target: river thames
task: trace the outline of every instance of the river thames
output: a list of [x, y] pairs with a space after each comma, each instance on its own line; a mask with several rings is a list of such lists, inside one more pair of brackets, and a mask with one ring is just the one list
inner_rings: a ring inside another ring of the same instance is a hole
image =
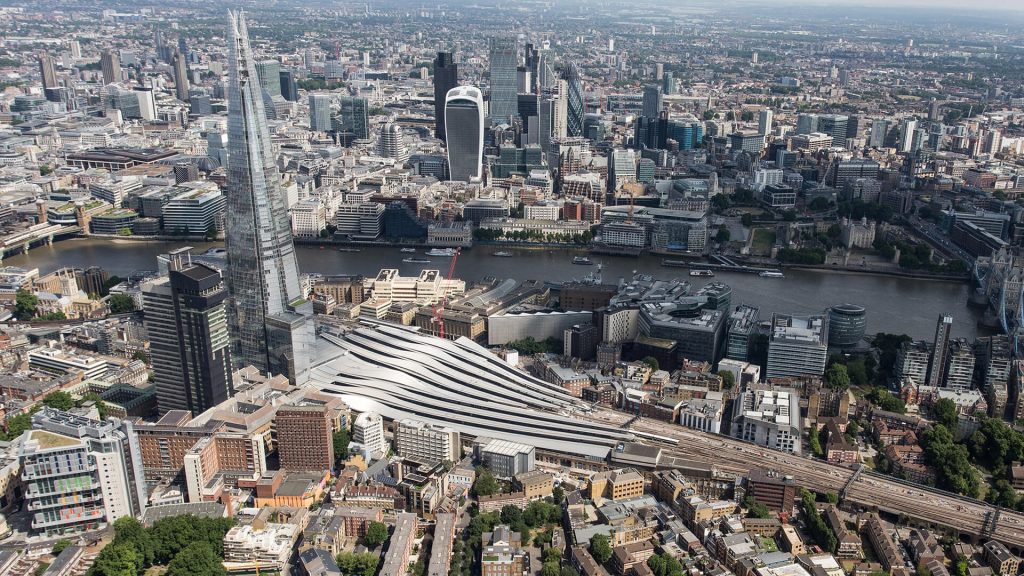
[[[917, 339], [932, 340], [937, 319], [941, 314], [950, 313], [954, 318], [953, 336], [972, 339], [979, 334], [978, 321], [982, 312], [967, 306], [970, 287], [967, 283], [805, 270], [787, 270], [785, 279], [769, 279], [743, 273], [717, 272], [714, 279], [690, 278], [686, 269], [662, 267], [658, 256], [627, 257], [591, 256], [592, 260], [602, 264], [604, 282], [614, 282], [640, 272], [664, 279], [678, 278], [690, 281], [695, 289], [712, 280], [724, 282], [732, 286], [732, 306], [742, 303], [759, 306], [762, 320], [770, 319], [771, 313], [806, 314], [820, 312], [829, 306], [849, 302], [867, 308], [868, 332], [906, 333]], [[28, 253], [5, 258], [4, 265], [38, 268], [41, 274], [66, 266], [77, 267], [100, 266], [110, 273], [123, 276], [135, 271], [157, 269], [156, 256], [186, 243], [153, 242], [100, 239], [73, 239], [34, 249]], [[596, 271], [596, 266], [572, 265], [572, 259], [579, 251], [478, 246], [460, 254], [454, 276], [470, 281], [490, 276], [520, 280], [535, 279], [558, 282], [579, 278]], [[422, 247], [416, 255], [400, 253], [397, 247], [367, 247], [358, 252], [342, 252], [330, 247], [296, 246], [301, 271], [328, 274], [352, 274], [375, 275], [380, 268], [398, 268], [402, 275], [414, 275], [423, 268], [437, 268], [446, 274], [451, 259], [424, 256]], [[412, 256], [431, 259], [430, 264], [403, 263], [401, 259]], [[201, 252], [216, 244], [187, 243]], [[513, 257], [495, 257], [491, 254], [499, 249], [511, 252]]]

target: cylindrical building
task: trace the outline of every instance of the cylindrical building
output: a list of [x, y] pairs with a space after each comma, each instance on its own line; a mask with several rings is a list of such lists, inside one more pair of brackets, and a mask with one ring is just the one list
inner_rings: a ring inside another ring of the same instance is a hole
[[828, 340], [829, 346], [844, 348], [856, 347], [864, 337], [866, 328], [866, 308], [852, 304], [840, 304], [829, 309], [829, 329]]

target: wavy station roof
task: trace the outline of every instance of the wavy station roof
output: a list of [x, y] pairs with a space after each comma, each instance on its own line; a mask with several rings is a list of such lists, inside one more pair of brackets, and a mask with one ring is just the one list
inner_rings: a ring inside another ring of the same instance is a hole
[[465, 338], [449, 341], [387, 324], [356, 328], [343, 334], [323, 334], [319, 337], [317, 358], [322, 362], [311, 371], [311, 384], [326, 392], [341, 395], [346, 403], [357, 412], [374, 411], [389, 419], [415, 418], [450, 427], [466, 435], [501, 438], [531, 445], [540, 449], [602, 459], [620, 442], [633, 439], [628, 431], [574, 418], [572, 414], [586, 409], [586, 405], [556, 386], [533, 377], [509, 365], [479, 345]]

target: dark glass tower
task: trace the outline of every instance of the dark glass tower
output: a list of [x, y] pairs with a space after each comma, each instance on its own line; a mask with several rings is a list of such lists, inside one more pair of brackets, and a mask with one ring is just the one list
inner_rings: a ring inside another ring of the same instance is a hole
[[445, 123], [445, 100], [449, 91], [458, 85], [458, 65], [454, 62], [452, 52], [438, 52], [434, 64], [434, 93], [435, 115], [435, 136], [442, 140], [446, 140]]
[[191, 264], [186, 248], [172, 253], [168, 276], [143, 284], [142, 291], [146, 326], [150, 339], [150, 349], [160, 414], [173, 410], [188, 410], [197, 415], [233, 395], [230, 346], [226, 309], [228, 292], [219, 271], [202, 264]]
[[226, 238], [229, 289], [232, 297], [229, 316], [232, 332], [232, 355], [237, 366], [253, 365], [260, 370], [283, 374], [301, 381], [308, 372], [312, 342], [311, 320], [297, 307], [310, 308], [303, 300], [287, 208], [272, 150], [261, 87], [251, 50], [244, 16], [240, 13], [229, 12], [228, 160]]

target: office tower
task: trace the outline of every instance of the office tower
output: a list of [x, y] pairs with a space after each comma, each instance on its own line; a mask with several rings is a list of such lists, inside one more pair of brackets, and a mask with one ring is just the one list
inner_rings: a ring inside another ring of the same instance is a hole
[[647, 118], [658, 118], [662, 109], [663, 99], [662, 90], [660, 86], [648, 86], [644, 88], [643, 97], [643, 102], [642, 115]]
[[49, 536], [69, 536], [73, 534], [103, 529], [119, 518], [142, 515], [147, 495], [139, 440], [130, 422], [116, 420], [98, 421], [46, 407], [32, 417], [32, 429], [25, 433], [18, 454], [27, 509], [31, 514], [31, 528], [34, 533]]
[[563, 76], [567, 89], [566, 93], [567, 105], [566, 135], [570, 137], [578, 137], [583, 135], [583, 122], [585, 111], [585, 106], [582, 82], [577, 65], [570, 61]]
[[77, 59], [81, 58], [81, 45], [79, 41], [75, 40], [71, 40], [69, 43], [69, 48], [71, 55], [73, 59]]
[[367, 99], [360, 97], [342, 97], [340, 100], [340, 111], [341, 127], [344, 132], [351, 132], [354, 139], [369, 139], [369, 125], [368, 112], [369, 108]]
[[669, 95], [676, 93], [676, 81], [674, 77], [673, 72], [668, 71], [664, 73], [662, 80], [663, 82], [662, 87], [663, 93]]
[[847, 126], [849, 119], [847, 115], [827, 114], [818, 116], [818, 122], [817, 131], [832, 136], [834, 146], [844, 147], [847, 134]]
[[349, 452], [358, 451], [368, 458], [370, 457], [384, 455], [388, 448], [384, 435], [383, 419], [379, 414], [372, 412], [364, 412], [358, 415], [353, 423], [352, 444]]
[[144, 120], [155, 120], [157, 116], [157, 107], [154, 94], [152, 88], [141, 86], [137, 86], [132, 89], [137, 98], [138, 116]]
[[516, 114], [517, 100], [516, 84], [518, 63], [517, 47], [515, 38], [493, 38], [490, 42], [490, 60], [489, 65], [490, 75], [489, 115], [491, 124], [508, 123], [511, 117]]
[[188, 52], [186, 39], [183, 35], [179, 35], [177, 43], [177, 50], [183, 57], [188, 58]]
[[853, 348], [859, 345], [863, 339], [866, 328], [866, 311], [863, 307], [852, 304], [842, 304], [829, 308], [829, 346], [841, 348]]
[[110, 50], [104, 50], [101, 55], [101, 67], [104, 84], [109, 84], [119, 82], [122, 80], [120, 61], [118, 55]]
[[913, 118], [906, 118], [901, 121], [898, 134], [897, 149], [898, 152], [909, 152], [913, 150], [915, 133], [917, 129], [917, 120]]
[[333, 430], [331, 421], [330, 410], [325, 404], [310, 404], [286, 405], [278, 408], [274, 421], [281, 469], [291, 471], [311, 471], [320, 472], [333, 469], [335, 457], [333, 447]]
[[293, 70], [281, 70], [279, 73], [279, 79], [281, 94], [284, 99], [291, 102], [295, 102], [298, 101], [298, 89]]
[[818, 114], [800, 113], [797, 117], [796, 133], [800, 135], [813, 133], [818, 131]]
[[389, 123], [383, 126], [378, 144], [378, 152], [382, 157], [397, 159], [401, 165], [408, 160], [408, 150], [406, 146], [405, 139], [401, 127], [397, 124]]
[[544, 90], [550, 88], [556, 79], [552, 66], [550, 51], [547, 49], [538, 50], [537, 63], [537, 83], [540, 90]]
[[817, 376], [823, 375], [826, 366], [829, 331], [828, 317], [823, 315], [800, 318], [776, 313], [773, 317], [769, 344], [766, 371], [766, 378], [784, 377]]
[[768, 108], [764, 108], [759, 112], [758, 119], [758, 133], [767, 137], [770, 133], [772, 129], [773, 118], [773, 114], [772, 110]]
[[310, 129], [318, 132], [325, 132], [331, 130], [331, 95], [322, 93], [311, 93], [309, 96]]
[[170, 253], [169, 275], [143, 284], [142, 290], [145, 325], [151, 341], [150, 352], [154, 373], [159, 412], [164, 414], [171, 410], [187, 410], [197, 415], [234, 395], [231, 370], [230, 340], [227, 319], [227, 302], [229, 295], [220, 272], [206, 265], [191, 262], [187, 247]]
[[872, 121], [869, 138], [869, 146], [875, 148], [881, 148], [885, 146], [887, 137], [889, 130], [889, 122], [883, 119], [876, 119]]
[[532, 89], [533, 79], [532, 73], [526, 66], [519, 66], [517, 69], [517, 93], [521, 94], [529, 91]]
[[460, 86], [448, 91], [445, 100], [445, 119], [450, 181], [470, 181], [482, 179], [482, 168], [484, 123], [483, 100], [480, 90], [472, 86]]
[[286, 201], [274, 157], [244, 17], [241, 13], [229, 12], [229, 52], [230, 58], [228, 112], [229, 153], [228, 158], [226, 241], [230, 292], [229, 319], [231, 328], [233, 361], [240, 366], [252, 365], [261, 371], [287, 375], [299, 384], [307, 379], [313, 338], [311, 318], [305, 314], [312, 306], [303, 302]]
[[637, 162], [634, 150], [618, 149], [614, 149], [611, 153], [611, 157], [608, 163], [608, 196], [613, 196], [621, 187], [624, 184], [636, 181]]
[[186, 61], [183, 53], [176, 51], [172, 58], [172, 64], [175, 87], [176, 98], [184, 102], [189, 100], [189, 85]]
[[446, 97], [450, 91], [458, 85], [458, 65], [454, 62], [452, 52], [438, 52], [434, 62], [434, 80], [435, 136], [439, 139], [446, 140], [445, 121]]
[[39, 62], [42, 84], [44, 89], [49, 88], [57, 87], [57, 76], [55, 66], [51, 57], [45, 54], [44, 54], [39, 57]]
[[256, 62], [256, 69], [260, 85], [271, 97], [282, 95], [282, 89], [280, 79], [280, 61], [273, 59], [268, 59]]
[[946, 314], [940, 317], [937, 323], [933, 346], [932, 356], [926, 381], [926, 385], [935, 387], [943, 385], [946, 366], [946, 360], [948, 353], [953, 319], [951, 315]]

